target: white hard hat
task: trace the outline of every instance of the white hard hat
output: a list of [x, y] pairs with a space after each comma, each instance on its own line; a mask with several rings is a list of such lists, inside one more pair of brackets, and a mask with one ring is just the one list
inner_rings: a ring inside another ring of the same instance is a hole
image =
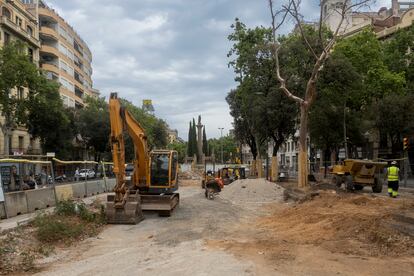
[[391, 163], [392, 165], [396, 165], [398, 163], [396, 161], [392, 161]]

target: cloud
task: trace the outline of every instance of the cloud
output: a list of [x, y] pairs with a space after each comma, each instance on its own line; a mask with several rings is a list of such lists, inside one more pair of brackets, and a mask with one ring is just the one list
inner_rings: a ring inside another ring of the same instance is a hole
[[[108, 96], [110, 92], [117, 91], [119, 95], [140, 106], [143, 99], [152, 99], [157, 115], [166, 120], [172, 128], [178, 129], [180, 137], [187, 138], [188, 121], [201, 114], [209, 137], [219, 137], [218, 127], [224, 127], [227, 132], [232, 126], [232, 120], [225, 98], [230, 89], [236, 86], [232, 70], [227, 67], [228, 60], [226, 55], [232, 45], [226, 40], [231, 31], [230, 26], [236, 17], [250, 27], [271, 25], [267, 0], [254, 1], [248, 0], [216, 0], [212, 1], [202, 0], [121, 0], [117, 1], [103, 0], [75, 0], [69, 1], [45, 0], [65, 18], [89, 45], [93, 55], [93, 74], [94, 86], [101, 91], [103, 96]], [[302, 9], [307, 20], [316, 19], [318, 14], [318, 0], [304, 1]], [[282, 32], [287, 32], [293, 27], [293, 22], [289, 22]]]

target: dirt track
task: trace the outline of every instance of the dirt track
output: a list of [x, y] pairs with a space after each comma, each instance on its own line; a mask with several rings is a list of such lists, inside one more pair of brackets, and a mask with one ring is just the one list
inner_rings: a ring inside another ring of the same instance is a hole
[[[227, 187], [229, 192], [212, 201], [206, 200], [199, 186], [187, 185], [180, 188], [181, 200], [180, 206], [170, 218], [161, 218], [154, 214], [146, 214], [146, 219], [138, 225], [131, 226], [123, 225], [109, 225], [99, 237], [82, 242], [76, 248], [59, 252], [48, 260], [44, 260], [44, 270], [38, 275], [112, 275], [116, 274], [131, 275], [333, 275], [405, 275], [414, 273], [414, 257], [409, 255], [399, 256], [372, 256], [353, 251], [348, 252], [344, 251], [338, 252], [335, 248], [361, 246], [346, 238], [337, 241], [329, 240], [321, 241], [314, 238], [317, 234], [308, 239], [305, 238], [310, 232], [300, 232], [301, 228], [280, 219], [281, 225], [268, 218], [289, 216], [294, 207], [283, 202], [281, 189], [276, 185], [266, 192], [275, 192], [274, 202], [264, 201], [260, 186], [264, 181], [244, 180]], [[237, 193], [250, 194], [249, 201], [237, 202], [235, 194]], [[316, 226], [313, 231], [321, 231]], [[332, 207], [328, 204], [325, 211]], [[254, 200], [257, 193], [259, 200]]]

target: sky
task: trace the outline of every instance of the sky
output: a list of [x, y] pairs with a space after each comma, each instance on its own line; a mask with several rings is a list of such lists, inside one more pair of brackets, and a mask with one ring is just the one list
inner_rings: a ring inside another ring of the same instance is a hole
[[[231, 46], [226, 37], [231, 33], [231, 25], [237, 17], [249, 27], [270, 26], [270, 15], [267, 0], [78, 0], [65, 1], [59, 0], [46, 0], [47, 4], [58, 12], [78, 33], [91, 49], [93, 57], [93, 75], [94, 87], [100, 90], [102, 96], [108, 96], [110, 92], [118, 92], [119, 96], [127, 99], [140, 107], [143, 99], [152, 99], [156, 115], [166, 121], [172, 129], [177, 129], [181, 138], [187, 140], [188, 127], [189, 121], [201, 114], [208, 138], [221, 136], [218, 127], [224, 127], [224, 135], [232, 128], [232, 120], [225, 98], [229, 91], [236, 86], [232, 69], [227, 66], [229, 61], [227, 54]], [[301, 8], [306, 20], [318, 19], [318, 0], [303, 0]], [[390, 0], [379, 0], [375, 6], [389, 6]], [[289, 22], [281, 32], [288, 32], [293, 22]]]

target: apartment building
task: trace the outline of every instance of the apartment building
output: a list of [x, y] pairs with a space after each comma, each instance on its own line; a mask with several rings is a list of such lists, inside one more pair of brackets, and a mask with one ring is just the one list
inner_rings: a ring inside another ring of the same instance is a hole
[[[0, 22], [0, 47], [2, 47], [9, 42], [19, 40], [25, 42], [27, 46], [26, 51], [35, 64], [39, 64], [39, 52], [40, 48], [39, 29], [37, 22], [37, 18], [32, 14], [26, 10], [25, 6], [21, 1], [0, 0], [0, 7], [1, 11]], [[8, 153], [4, 153], [4, 135], [0, 128], [0, 153], [8, 155], [29, 154], [40, 154], [40, 145], [38, 140], [32, 138], [27, 132], [25, 127], [21, 126], [17, 126], [8, 138], [10, 147]], [[18, 97], [25, 97], [28, 92], [28, 90], [24, 88], [19, 88], [10, 92]], [[0, 122], [4, 124], [4, 118], [0, 117]]]
[[69, 24], [53, 9], [47, 5], [44, 1], [30, 0], [22, 0], [25, 4], [28, 10], [34, 15], [38, 17], [39, 26], [40, 52], [40, 67], [46, 71], [47, 78], [58, 81], [61, 85], [60, 92], [64, 105], [69, 107], [80, 108], [84, 107], [84, 99], [88, 96], [95, 97], [99, 96], [99, 91], [93, 88], [92, 78], [92, 54], [88, 46], [85, 42]]

